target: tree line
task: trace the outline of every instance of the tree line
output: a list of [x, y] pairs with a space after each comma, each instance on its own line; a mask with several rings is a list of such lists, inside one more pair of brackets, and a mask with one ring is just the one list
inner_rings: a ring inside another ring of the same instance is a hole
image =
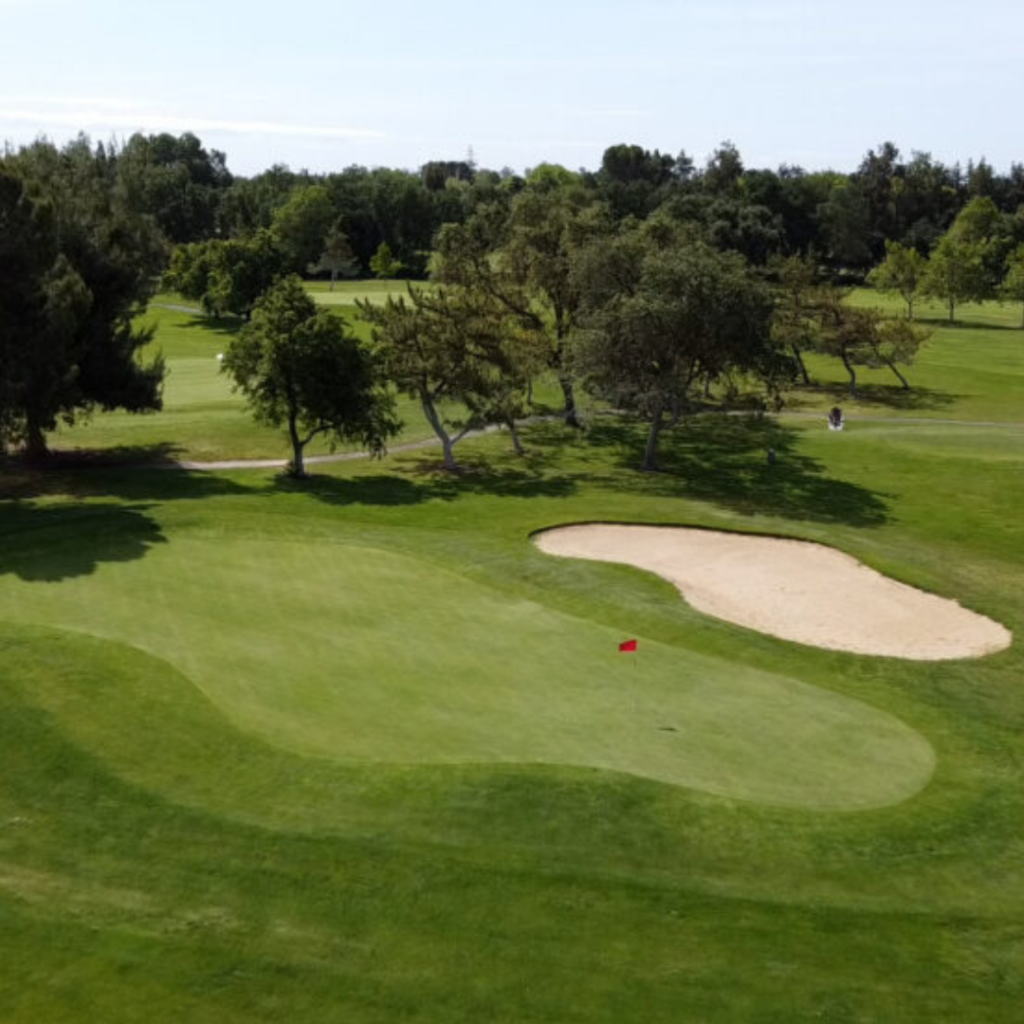
[[[959, 303], [995, 295], [1024, 302], [1024, 175], [1019, 164], [1000, 177], [983, 161], [961, 174], [917, 153], [906, 163], [889, 143], [869, 155], [854, 174], [747, 171], [735, 147], [725, 143], [700, 169], [684, 153], [672, 158], [634, 146], [613, 146], [592, 174], [545, 163], [524, 175], [480, 170], [469, 161], [427, 164], [418, 174], [359, 168], [317, 177], [276, 168], [250, 179], [234, 179], [223, 156], [189, 136], [135, 136], [121, 147], [93, 146], [83, 137], [59, 149], [43, 140], [0, 158], [0, 440], [42, 454], [47, 430], [94, 408], [158, 409], [163, 366], [138, 357], [148, 338], [134, 319], [161, 280], [215, 312], [238, 315], [248, 322], [224, 364], [259, 416], [288, 428], [296, 471], [309, 438], [325, 433], [379, 450], [397, 428], [388, 397], [397, 388], [418, 400], [451, 468], [462, 426], [445, 421], [453, 402], [468, 410], [467, 424], [504, 423], [520, 447], [516, 424], [528, 413], [535, 379], [549, 373], [561, 386], [566, 422], [578, 426], [577, 388], [646, 420], [649, 430], [644, 466], [654, 468], [660, 433], [703, 404], [740, 400], [755, 382], [771, 401], [794, 374], [809, 382], [803, 353], [819, 351], [842, 361], [856, 390], [858, 366], [889, 367], [899, 380], [926, 335], [913, 321], [918, 295], [942, 297], [952, 318]], [[360, 345], [338, 318], [316, 310], [292, 274], [363, 275], [410, 276], [408, 297], [360, 309], [376, 341]], [[877, 258], [868, 280], [907, 302], [906, 322], [844, 304], [844, 282], [858, 280]], [[357, 412], [329, 416], [332, 403]], [[346, 393], [341, 377], [363, 382]], [[324, 383], [339, 377], [337, 398]]]
[[[666, 207], [676, 219], [698, 223], [716, 247], [738, 251], [760, 265], [773, 254], [810, 254], [833, 269], [864, 273], [884, 257], [887, 240], [928, 255], [968, 202], [987, 198], [1009, 221], [1005, 229], [1018, 244], [1024, 241], [1024, 164], [1016, 163], [1000, 174], [984, 159], [949, 166], [920, 151], [905, 157], [891, 141], [870, 150], [851, 174], [783, 165], [776, 169], [748, 168], [733, 143], [722, 143], [700, 167], [685, 151], [672, 155], [626, 143], [608, 147], [597, 170], [575, 170], [543, 163], [525, 173], [479, 168], [472, 159], [428, 162], [416, 171], [354, 166], [322, 175], [276, 165], [249, 178], [232, 175], [223, 152], [205, 148], [196, 135], [134, 135], [122, 144], [91, 145], [83, 136], [64, 150], [90, 150], [115, 185], [126, 210], [150, 219], [169, 245], [251, 237], [270, 230], [282, 245], [289, 271], [303, 274], [322, 259], [331, 232], [347, 237], [354, 272], [366, 276], [383, 242], [391, 250], [397, 271], [413, 278], [425, 276], [434, 237], [442, 224], [463, 222], [483, 203], [508, 203], [525, 188], [579, 187], [607, 205], [614, 219], [645, 218]], [[52, 159], [54, 147], [43, 140], [13, 155], [22, 160]]]

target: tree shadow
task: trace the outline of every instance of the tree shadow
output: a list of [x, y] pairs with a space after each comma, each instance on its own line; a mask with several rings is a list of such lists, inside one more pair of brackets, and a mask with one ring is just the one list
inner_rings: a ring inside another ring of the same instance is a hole
[[546, 475], [555, 453], [535, 449], [524, 456], [515, 457], [517, 464], [512, 466], [492, 462], [470, 455], [464, 455], [460, 460], [460, 469], [454, 472], [445, 470], [439, 460], [421, 458], [411, 464], [411, 471], [423, 479], [422, 486], [431, 498], [450, 501], [455, 500], [464, 494], [488, 495], [506, 498], [567, 497], [577, 491], [578, 481], [570, 474]]
[[269, 491], [309, 495], [331, 505], [408, 506], [418, 504], [426, 500], [425, 490], [414, 482], [397, 475], [378, 475], [347, 478], [312, 474], [299, 480], [283, 473], [272, 478]]
[[13, 501], [0, 509], [0, 576], [11, 574], [26, 582], [53, 582], [92, 574], [100, 563], [132, 561], [143, 557], [153, 545], [167, 542], [158, 524], [147, 514], [145, 506], [130, 507], [106, 504], [43, 505]]
[[394, 474], [350, 477], [311, 475], [299, 480], [285, 474], [275, 477], [271, 485], [271, 491], [307, 494], [334, 505], [411, 506], [431, 500], [454, 501], [467, 494], [485, 494], [508, 498], [565, 497], [576, 491], [577, 483], [571, 476], [545, 476], [541, 467], [543, 459], [539, 454], [533, 465], [525, 463], [523, 469], [498, 466], [481, 460], [465, 458], [456, 472], [445, 470], [440, 461], [424, 458], [405, 462]]
[[794, 409], [804, 408], [813, 403], [800, 401], [801, 396], [812, 396], [825, 399], [834, 404], [857, 406], [862, 405], [873, 405], [908, 411], [919, 410], [932, 410], [945, 408], [967, 396], [915, 385], [908, 390], [896, 385], [873, 384], [858, 384], [857, 394], [851, 397], [847, 383], [838, 382], [802, 386], [791, 395], [790, 407]]
[[175, 465], [183, 451], [179, 444], [172, 442], [155, 442], [150, 444], [117, 445], [100, 449], [52, 449], [43, 461], [35, 464], [35, 468], [55, 470], [74, 470], [94, 468], [164, 466]]
[[238, 334], [245, 322], [241, 319], [229, 317], [221, 317], [191, 314], [189, 319], [180, 325], [180, 329], [191, 330], [200, 330], [205, 334], [222, 336], [231, 338]]
[[957, 329], [966, 329], [986, 331], [1000, 331], [1019, 332], [1024, 328], [1018, 323], [1017, 325], [1002, 323], [997, 323], [973, 320], [954, 319], [951, 323], [947, 316], [941, 317], [915, 317], [915, 323], [932, 327], [941, 327]]
[[29, 463], [17, 457], [0, 461], [0, 499], [27, 500], [42, 496], [70, 495], [78, 497], [115, 497], [130, 501], [198, 499], [216, 495], [247, 493], [248, 489], [215, 473], [186, 470], [177, 465], [178, 446], [170, 443], [158, 443], [147, 445], [125, 446], [97, 451], [80, 450], [57, 451], [41, 463]]
[[[797, 450], [798, 431], [765, 417], [709, 416], [689, 420], [663, 438], [660, 473], [614, 473], [605, 482], [610, 486], [640, 494], [705, 501], [745, 515], [773, 515], [792, 519], [859, 526], [879, 526], [888, 520], [888, 508], [883, 496], [859, 485], [827, 477], [822, 462]], [[602, 447], [616, 446], [621, 452], [620, 469], [635, 469], [639, 466], [645, 432], [642, 424], [600, 422], [590, 429], [591, 442]], [[774, 461], [769, 461], [768, 451], [774, 451]]]

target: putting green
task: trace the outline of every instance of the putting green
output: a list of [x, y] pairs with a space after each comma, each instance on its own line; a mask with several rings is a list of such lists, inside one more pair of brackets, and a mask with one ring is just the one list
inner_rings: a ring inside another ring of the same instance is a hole
[[101, 561], [92, 570], [44, 583], [41, 566], [53, 557], [53, 530], [30, 534], [0, 580], [0, 619], [72, 630], [136, 647], [170, 663], [198, 687], [235, 727], [279, 748], [348, 763], [549, 763], [625, 772], [728, 797], [820, 809], [855, 809], [893, 804], [915, 794], [931, 776], [935, 758], [927, 741], [894, 717], [861, 702], [807, 684], [646, 640], [634, 660], [616, 653], [621, 629], [572, 617], [475, 583], [420, 559], [369, 546], [301, 539], [301, 521], [289, 538], [221, 535], [187, 528], [170, 529], [138, 559]]

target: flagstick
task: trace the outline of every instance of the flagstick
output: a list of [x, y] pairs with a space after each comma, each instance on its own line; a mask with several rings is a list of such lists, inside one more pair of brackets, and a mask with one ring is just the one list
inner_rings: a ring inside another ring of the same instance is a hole
[[[638, 687], [637, 680], [634, 680], [633, 695], [633, 705], [634, 719], [636, 719], [638, 715], [638, 693], [637, 695]], [[636, 654], [634, 654], [634, 662], [635, 670], [638, 663]]]

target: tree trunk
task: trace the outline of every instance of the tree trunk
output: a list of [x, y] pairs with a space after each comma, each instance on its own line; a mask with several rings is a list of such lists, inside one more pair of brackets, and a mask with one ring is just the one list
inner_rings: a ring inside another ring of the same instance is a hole
[[332, 265], [331, 272], [329, 291], [333, 292], [337, 276], [337, 268]]
[[459, 468], [453, 454], [454, 442], [446, 430], [435, 407], [433, 399], [427, 394], [421, 394], [421, 405], [426, 418], [442, 444], [443, 450], [443, 460], [445, 469], [454, 471]]
[[955, 322], [955, 300], [952, 296], [949, 299], [949, 321], [951, 324]]
[[906, 300], [908, 307], [908, 321], [913, 322], [914, 320], [914, 300], [911, 298]]
[[1024, 309], [1022, 309], [1022, 314], [1021, 327], [1024, 328]]
[[573, 381], [567, 376], [559, 375], [559, 381], [563, 394], [564, 399], [565, 421], [568, 425], [574, 428], [580, 428], [581, 425], [578, 417], [575, 398]]
[[49, 454], [45, 433], [37, 419], [30, 414], [28, 418], [25, 451], [26, 458], [31, 462], [40, 462], [45, 460]]
[[804, 385], [810, 386], [812, 382], [810, 378], [803, 359], [801, 350], [795, 342], [791, 342], [791, 348], [793, 353], [799, 370], [803, 380]]
[[658, 468], [657, 463], [657, 453], [659, 438], [664, 425], [662, 408], [658, 406], [652, 418], [645, 449], [644, 457], [641, 467], [643, 471], [654, 471]]
[[514, 451], [516, 455], [521, 456], [525, 455], [525, 450], [521, 442], [514, 418], [508, 418], [507, 425], [510, 433]]
[[886, 364], [898, 379], [904, 389], [908, 390], [912, 389], [909, 383], [893, 362], [887, 360]]
[[849, 393], [852, 397], [856, 397], [857, 391], [856, 371], [849, 359], [845, 349], [841, 355], [841, 359], [850, 377]]
[[300, 438], [297, 427], [296, 416], [291, 414], [288, 421], [288, 428], [293, 454], [292, 461], [289, 470], [290, 474], [297, 478], [302, 478], [306, 475], [304, 467], [304, 443]]

